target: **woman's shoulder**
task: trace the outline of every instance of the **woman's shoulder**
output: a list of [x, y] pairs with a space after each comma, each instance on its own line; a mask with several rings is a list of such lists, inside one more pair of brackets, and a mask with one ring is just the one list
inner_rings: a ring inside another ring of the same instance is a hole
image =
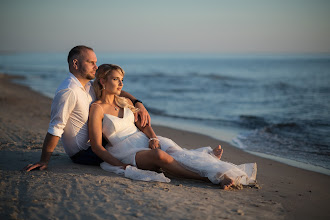
[[101, 113], [103, 114], [104, 112], [103, 107], [101, 101], [97, 100], [98, 101], [93, 102], [90, 107], [90, 111], [97, 113]]
[[93, 102], [92, 105], [95, 104], [102, 104], [101, 100], [97, 100]]
[[101, 107], [102, 109], [103, 104], [100, 100], [96, 100], [96, 101], [92, 103], [90, 107], [97, 108], [97, 107]]

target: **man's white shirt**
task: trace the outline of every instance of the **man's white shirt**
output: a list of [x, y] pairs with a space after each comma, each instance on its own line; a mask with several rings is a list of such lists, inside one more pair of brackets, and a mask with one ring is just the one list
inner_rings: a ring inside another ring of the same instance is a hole
[[68, 155], [71, 156], [82, 150], [86, 150], [90, 146], [88, 132], [88, 117], [90, 104], [95, 100], [95, 94], [91, 82], [88, 82], [84, 88], [77, 78], [73, 74], [69, 73], [69, 77], [64, 80], [60, 85], [57, 90], [51, 106], [51, 118], [48, 130], [49, 133], [55, 136], [61, 137], [62, 142], [65, 150]]

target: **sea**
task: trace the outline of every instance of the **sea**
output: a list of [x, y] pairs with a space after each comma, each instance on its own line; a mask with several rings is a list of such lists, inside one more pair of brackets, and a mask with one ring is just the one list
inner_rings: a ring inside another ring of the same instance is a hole
[[[109, 63], [118, 64], [125, 70], [124, 89], [142, 101], [152, 116], [152, 124], [162, 125], [178, 129], [201, 133], [229, 143], [247, 152], [298, 167], [330, 175], [330, 54], [285, 55], [281, 54], [206, 54], [196, 53], [192, 54], [176, 53], [97, 53], [98, 64]], [[26, 77], [15, 81], [33, 89], [48, 97], [53, 98], [56, 89], [62, 80], [68, 76], [67, 53], [9, 53], [0, 55], [0, 72]]]

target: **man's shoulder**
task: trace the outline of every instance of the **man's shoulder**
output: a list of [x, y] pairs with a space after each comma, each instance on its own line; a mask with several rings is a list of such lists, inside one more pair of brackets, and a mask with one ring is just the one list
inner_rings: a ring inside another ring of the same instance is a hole
[[80, 88], [81, 86], [77, 84], [75, 80], [71, 77], [68, 77], [63, 81], [62, 82], [57, 89], [56, 93], [63, 90], [75, 90]]

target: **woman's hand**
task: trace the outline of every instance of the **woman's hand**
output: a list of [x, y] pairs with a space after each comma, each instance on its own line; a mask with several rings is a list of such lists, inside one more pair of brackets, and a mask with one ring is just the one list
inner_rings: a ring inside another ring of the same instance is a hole
[[151, 149], [155, 149], [160, 148], [159, 140], [157, 139], [152, 139], [154, 140], [150, 140], [149, 143], [149, 148]]
[[120, 167], [125, 170], [126, 170], [127, 166], [129, 166], [129, 164], [125, 164]]
[[141, 120], [141, 127], [145, 127], [147, 124], [151, 125], [151, 120], [150, 116], [148, 112], [144, 106], [143, 104], [138, 102], [137, 104], [136, 102], [136, 107], [140, 109], [136, 115], [135, 113], [135, 122], [139, 121], [138, 120], [138, 116], [140, 116]]

